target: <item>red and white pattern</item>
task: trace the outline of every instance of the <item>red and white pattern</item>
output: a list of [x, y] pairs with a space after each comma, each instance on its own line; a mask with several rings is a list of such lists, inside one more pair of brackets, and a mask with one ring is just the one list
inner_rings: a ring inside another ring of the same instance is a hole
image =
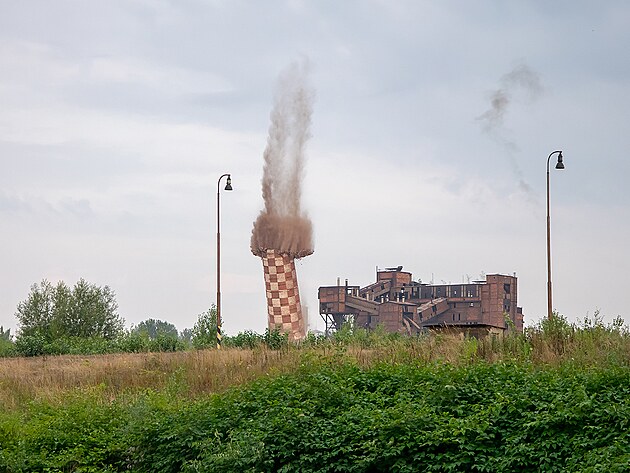
[[301, 306], [294, 259], [289, 256], [278, 254], [273, 250], [266, 250], [266, 255], [262, 257], [265, 281], [268, 313], [268, 324], [269, 330], [279, 329], [283, 332], [288, 334], [290, 340], [300, 340], [306, 335]]

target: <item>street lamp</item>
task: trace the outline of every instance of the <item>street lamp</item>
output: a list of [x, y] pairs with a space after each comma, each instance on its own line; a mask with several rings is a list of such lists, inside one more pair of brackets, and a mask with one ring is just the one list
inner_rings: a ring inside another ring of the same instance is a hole
[[229, 174], [224, 174], [219, 177], [217, 185], [217, 318], [216, 316], [217, 328], [216, 338], [217, 344], [217, 349], [221, 349], [221, 342], [222, 338], [221, 329], [221, 301], [220, 278], [220, 182], [223, 177], [227, 177], [226, 185], [224, 189], [227, 191], [233, 190], [231, 184], [231, 175]]
[[551, 256], [550, 233], [550, 179], [549, 164], [551, 156], [558, 153], [557, 163], [555, 168], [561, 170], [565, 168], [563, 161], [562, 150], [558, 150], [551, 153], [550, 154], [547, 161], [547, 266], [548, 272], [547, 285], [548, 319], [552, 319], [552, 294], [551, 271]]

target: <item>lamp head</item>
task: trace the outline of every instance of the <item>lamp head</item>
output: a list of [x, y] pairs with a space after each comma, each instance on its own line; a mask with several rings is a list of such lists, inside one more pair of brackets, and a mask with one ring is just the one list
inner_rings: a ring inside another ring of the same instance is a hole
[[558, 159], [557, 163], [555, 167], [557, 169], [565, 169], [565, 167], [563, 163], [563, 158], [562, 153], [561, 151], [558, 155]]
[[231, 183], [231, 177], [229, 174], [227, 177], [227, 180], [225, 188], [226, 191], [232, 191], [233, 189]]

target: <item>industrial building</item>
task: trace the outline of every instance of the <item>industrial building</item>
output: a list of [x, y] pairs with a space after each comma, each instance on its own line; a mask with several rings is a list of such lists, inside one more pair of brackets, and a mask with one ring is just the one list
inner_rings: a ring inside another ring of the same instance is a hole
[[507, 331], [523, 332], [523, 310], [517, 306], [517, 277], [498, 274], [487, 275], [483, 281], [475, 281], [465, 284], [448, 284], [436, 285], [413, 281], [412, 273], [404, 271], [399, 267], [376, 270], [376, 282], [364, 287], [349, 285], [347, 281], [342, 286], [338, 280], [336, 286], [321, 286], [318, 292], [320, 314], [326, 324], [326, 333], [337, 330], [345, 323], [353, 323], [355, 327], [371, 329], [381, 326], [387, 331], [413, 334], [431, 330], [442, 330], [447, 328], [477, 336], [492, 334], [502, 334]]

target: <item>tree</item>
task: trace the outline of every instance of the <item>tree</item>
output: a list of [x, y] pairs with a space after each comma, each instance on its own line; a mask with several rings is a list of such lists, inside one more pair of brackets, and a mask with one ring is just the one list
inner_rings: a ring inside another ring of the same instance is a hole
[[10, 329], [5, 330], [3, 326], [0, 326], [0, 357], [13, 356], [15, 353], [15, 347], [11, 337]]
[[35, 283], [31, 286], [31, 290], [26, 300], [19, 303], [17, 309], [16, 316], [18, 320], [21, 336], [50, 335], [52, 330], [53, 312], [53, 296], [55, 289], [47, 280], [43, 280], [40, 284]]
[[133, 332], [140, 334], [146, 334], [150, 340], [156, 340], [159, 336], [178, 339], [178, 332], [176, 327], [171, 323], [150, 318], [134, 327]]
[[20, 337], [31, 336], [38, 336], [48, 340], [64, 336], [88, 338], [93, 337], [101, 337], [107, 339], [114, 339], [123, 332], [124, 322], [117, 312], [118, 307], [115, 297], [115, 293], [107, 286], [100, 287], [80, 279], [71, 290], [62, 280], [55, 286], [44, 280], [39, 284], [34, 284], [26, 300], [18, 304], [16, 315], [19, 323]]
[[181, 331], [178, 338], [186, 344], [191, 344], [192, 340], [193, 332], [191, 328], [186, 328]]
[[11, 341], [11, 329], [4, 330], [3, 326], [0, 326], [0, 340], [9, 341]]
[[204, 348], [216, 346], [217, 324], [217, 314], [216, 305], [213, 304], [210, 309], [198, 315], [198, 319], [192, 330], [192, 343], [195, 348]]

